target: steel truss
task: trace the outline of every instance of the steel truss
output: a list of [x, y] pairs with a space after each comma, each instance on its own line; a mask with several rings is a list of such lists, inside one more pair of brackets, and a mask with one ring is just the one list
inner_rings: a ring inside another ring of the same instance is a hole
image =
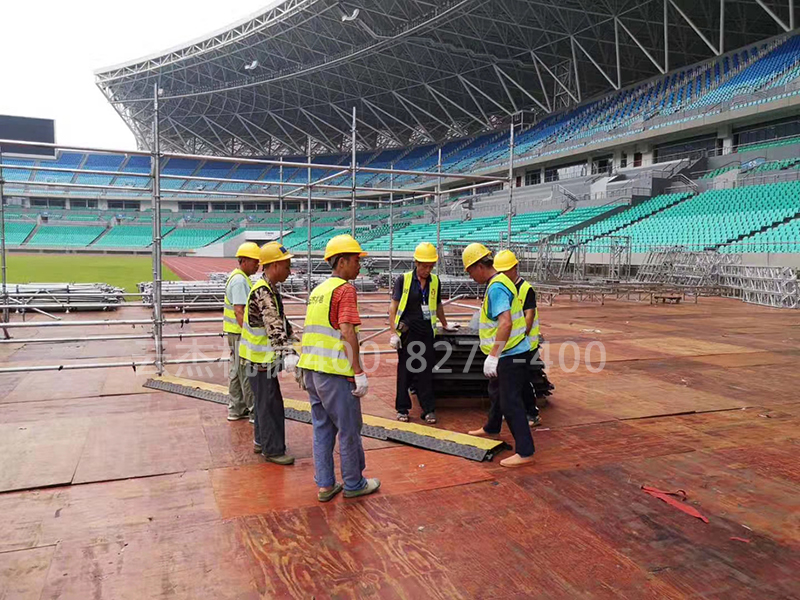
[[794, 0], [644, 0], [636, 3], [629, 0], [438, 0], [347, 0], [287, 0], [219, 32], [168, 52], [96, 72], [96, 83], [145, 149], [153, 146], [151, 89], [156, 82], [162, 89], [162, 147], [191, 154], [252, 156], [305, 155], [310, 137], [312, 154], [346, 152], [352, 148], [350, 107], [358, 107], [357, 149], [403, 147], [463, 137], [501, 127], [522, 112], [526, 123], [614, 90], [795, 29]]

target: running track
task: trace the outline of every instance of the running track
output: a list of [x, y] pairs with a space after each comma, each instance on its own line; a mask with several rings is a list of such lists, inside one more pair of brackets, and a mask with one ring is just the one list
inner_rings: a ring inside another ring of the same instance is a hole
[[215, 258], [193, 257], [165, 257], [162, 262], [183, 280], [207, 280], [209, 274], [215, 272], [229, 272], [236, 267], [236, 260], [233, 258]]

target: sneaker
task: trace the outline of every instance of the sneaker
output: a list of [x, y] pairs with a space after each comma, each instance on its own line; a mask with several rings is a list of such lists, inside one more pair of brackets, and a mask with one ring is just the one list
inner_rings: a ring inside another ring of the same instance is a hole
[[284, 455], [279, 455], [265, 456], [265, 460], [276, 464], [286, 466], [291, 465], [295, 462], [295, 458], [291, 456], [283, 454]]
[[423, 418], [427, 424], [435, 424], [437, 423], [437, 419], [434, 411], [431, 412], [424, 415]]
[[358, 490], [349, 491], [345, 490], [343, 495], [347, 498], [351, 498], [368, 495], [373, 493], [377, 491], [380, 487], [381, 483], [379, 479], [375, 478], [370, 478], [372, 479], [367, 479], [367, 482], [364, 487]]
[[409, 422], [409, 417], [408, 413], [404, 413], [398, 412], [396, 417], [398, 421], [403, 422]]
[[344, 489], [341, 483], [336, 483], [331, 490], [318, 492], [318, 500], [321, 502], [327, 502], [334, 498], [334, 497]]
[[246, 413], [238, 415], [230, 413], [229, 413], [227, 417], [228, 422], [229, 421], [235, 421], [244, 419], [248, 418], [248, 414]]
[[523, 457], [518, 454], [515, 454], [507, 458], [500, 461], [501, 466], [510, 468], [523, 466], [524, 465], [533, 462], [534, 456]]
[[262, 450], [262, 446], [259, 444], [254, 442], [253, 451], [256, 454], [261, 454]]
[[527, 415], [528, 424], [532, 427], [536, 427], [540, 426], [542, 422], [541, 419], [540, 415], [536, 414], [537, 415]]
[[255, 422], [255, 418], [254, 414], [251, 413], [249, 416], [249, 422], [250, 424], [254, 424]]

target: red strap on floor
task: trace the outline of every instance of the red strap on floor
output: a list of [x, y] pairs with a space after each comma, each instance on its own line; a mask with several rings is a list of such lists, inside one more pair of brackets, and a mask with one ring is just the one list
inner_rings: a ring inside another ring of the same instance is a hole
[[667, 492], [648, 486], [642, 486], [641, 489], [646, 493], [669, 504], [674, 507], [689, 515], [699, 519], [708, 524], [709, 520], [690, 505], [685, 504], [686, 494], [682, 489], [675, 492]]

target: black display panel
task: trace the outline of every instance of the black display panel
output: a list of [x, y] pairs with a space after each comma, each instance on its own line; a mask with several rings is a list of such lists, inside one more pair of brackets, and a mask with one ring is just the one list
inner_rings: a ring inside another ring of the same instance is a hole
[[[55, 144], [55, 125], [54, 120], [0, 115], [0, 140], [14, 140]], [[4, 154], [35, 156], [55, 157], [55, 148], [48, 147], [24, 146], [5, 143], [0, 145], [0, 151]]]

